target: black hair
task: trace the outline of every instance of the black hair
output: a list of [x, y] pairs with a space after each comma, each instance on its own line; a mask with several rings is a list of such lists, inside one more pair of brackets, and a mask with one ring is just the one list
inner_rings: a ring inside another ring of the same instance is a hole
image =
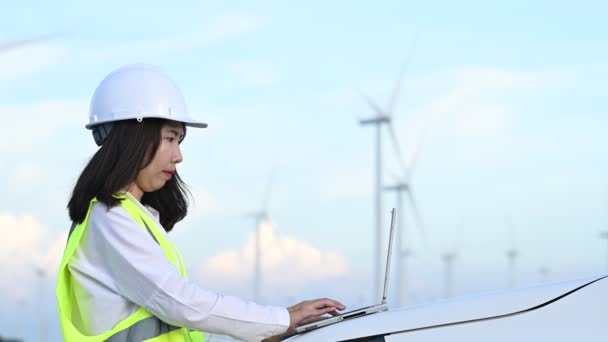
[[[140, 122], [136, 120], [124, 120], [113, 123], [112, 131], [105, 142], [91, 158], [80, 175], [72, 192], [67, 206], [71, 220], [76, 223], [82, 223], [86, 217], [90, 202], [95, 197], [110, 208], [119, 204], [122, 199], [115, 197], [116, 193], [126, 189], [136, 178], [139, 171], [147, 166], [152, 161], [161, 142], [161, 130], [163, 125], [171, 121], [163, 119], [148, 118]], [[188, 205], [188, 189], [177, 173], [160, 189], [152, 192], [145, 192], [141, 199], [141, 203], [150, 206], [159, 211], [161, 224], [167, 232], [172, 230], [175, 224], [186, 216]]]

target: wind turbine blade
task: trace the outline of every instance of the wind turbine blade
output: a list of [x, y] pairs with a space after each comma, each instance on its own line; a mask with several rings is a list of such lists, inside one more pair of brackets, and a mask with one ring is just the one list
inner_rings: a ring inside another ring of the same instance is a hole
[[368, 95], [363, 92], [359, 90], [359, 94], [364, 100], [376, 113], [378, 117], [380, 117], [384, 115], [383, 112], [384, 112], [377, 103], [372, 100]]
[[401, 91], [401, 87], [404, 77], [406, 71], [406, 67], [407, 63], [404, 63], [402, 67], [398, 78], [396, 82], [394, 87], [393, 92], [389, 100], [388, 107], [388, 111], [387, 115], [391, 117], [394, 113], [396, 109], [396, 105]]
[[401, 183], [401, 179], [400, 178], [397, 174], [393, 173], [391, 173], [391, 176], [390, 174], [392, 181], [393, 179], [394, 184], [398, 184]]
[[406, 57], [402, 65], [399, 76], [395, 85], [392, 95], [388, 104], [388, 116], [392, 116], [395, 112], [398, 98], [401, 92], [401, 88], [403, 80], [404, 80], [407, 68], [410, 62], [410, 60], [415, 50], [416, 37], [415, 36], [410, 44], [410, 48], [408, 49], [410, 52]]
[[65, 33], [53, 33], [55, 34], [50, 34], [26, 39], [16, 40], [5, 42], [0, 43], [0, 53], [15, 49], [29, 45], [31, 45], [48, 41], [59, 36], [65, 35]]
[[260, 213], [258, 212], [249, 212], [251, 213], [246, 213], [241, 216], [244, 218], [254, 218], [254, 219], [260, 216]]
[[388, 125], [387, 124], [388, 128], [390, 137], [393, 148], [396, 155], [397, 161], [402, 171], [402, 174], [407, 175], [407, 167], [403, 158], [403, 156], [396, 133], [394, 129], [394, 126], [392, 121], [390, 121]]
[[410, 205], [412, 209], [413, 217], [415, 221], [415, 224], [418, 228], [420, 232], [423, 241], [424, 247], [428, 252], [429, 248], [428, 238], [426, 233], [426, 229], [418, 208], [416, 200], [411, 187], [409, 187], [407, 193], [409, 200]]
[[425, 128], [422, 133], [418, 142], [413, 150], [409, 165], [408, 169], [407, 167], [407, 172], [405, 176], [406, 178], [406, 182], [409, 183], [411, 179], [416, 168], [417, 163], [420, 152], [425, 142], [428, 131], [428, 128]]
[[[261, 209], [263, 213], [267, 216], [268, 216], [268, 208], [271, 194], [272, 188], [274, 182], [275, 174], [276, 167], [273, 167], [270, 172], [266, 189], [263, 200]], [[268, 219], [268, 217], [265, 218]]]

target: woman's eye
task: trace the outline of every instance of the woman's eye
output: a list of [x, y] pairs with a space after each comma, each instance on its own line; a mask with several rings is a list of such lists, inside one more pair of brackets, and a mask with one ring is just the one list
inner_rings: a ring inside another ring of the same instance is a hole
[[175, 139], [174, 137], [165, 137], [165, 139], [169, 141], [171, 143], [176, 140]]

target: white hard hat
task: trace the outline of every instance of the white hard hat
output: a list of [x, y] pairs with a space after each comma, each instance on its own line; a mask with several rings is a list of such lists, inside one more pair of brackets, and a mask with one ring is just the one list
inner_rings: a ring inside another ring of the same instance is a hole
[[112, 72], [99, 84], [92, 98], [90, 107], [89, 122], [85, 128], [94, 129], [101, 124], [130, 119], [136, 119], [140, 121], [146, 118], [161, 118], [181, 122], [188, 126], [204, 128], [207, 124], [195, 119], [189, 115], [184, 99], [177, 85], [158, 67], [149, 65], [127, 65]]

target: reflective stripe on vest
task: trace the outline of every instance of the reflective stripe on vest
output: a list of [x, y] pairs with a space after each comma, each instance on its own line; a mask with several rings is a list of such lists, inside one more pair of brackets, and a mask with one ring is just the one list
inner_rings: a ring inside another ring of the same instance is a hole
[[146, 341], [171, 332], [180, 328], [163, 322], [155, 316], [151, 316], [136, 323], [132, 326], [113, 335], [105, 341], [108, 342], [118, 342], [141, 341]]
[[[92, 342], [129, 342], [133, 341], [164, 342], [204, 342], [204, 338], [202, 333], [170, 325], [154, 316], [142, 307], [138, 308], [134, 313], [118, 323], [110, 330], [95, 336], [88, 336], [81, 333], [73, 324], [71, 319], [73, 307], [72, 303], [77, 300], [72, 287], [73, 280], [67, 264], [77, 248], [83, 233], [87, 226], [94, 205], [98, 202], [96, 198], [91, 200], [87, 214], [83, 222], [71, 227], [67, 243], [58, 273], [56, 293], [58, 303], [59, 317], [65, 341]], [[166, 238], [151, 218], [129, 198], [121, 194], [114, 195], [121, 200], [120, 205], [142, 228], [147, 230], [162, 249], [167, 258], [180, 272], [182, 276], [186, 278], [186, 269], [180, 253], [174, 244]]]

